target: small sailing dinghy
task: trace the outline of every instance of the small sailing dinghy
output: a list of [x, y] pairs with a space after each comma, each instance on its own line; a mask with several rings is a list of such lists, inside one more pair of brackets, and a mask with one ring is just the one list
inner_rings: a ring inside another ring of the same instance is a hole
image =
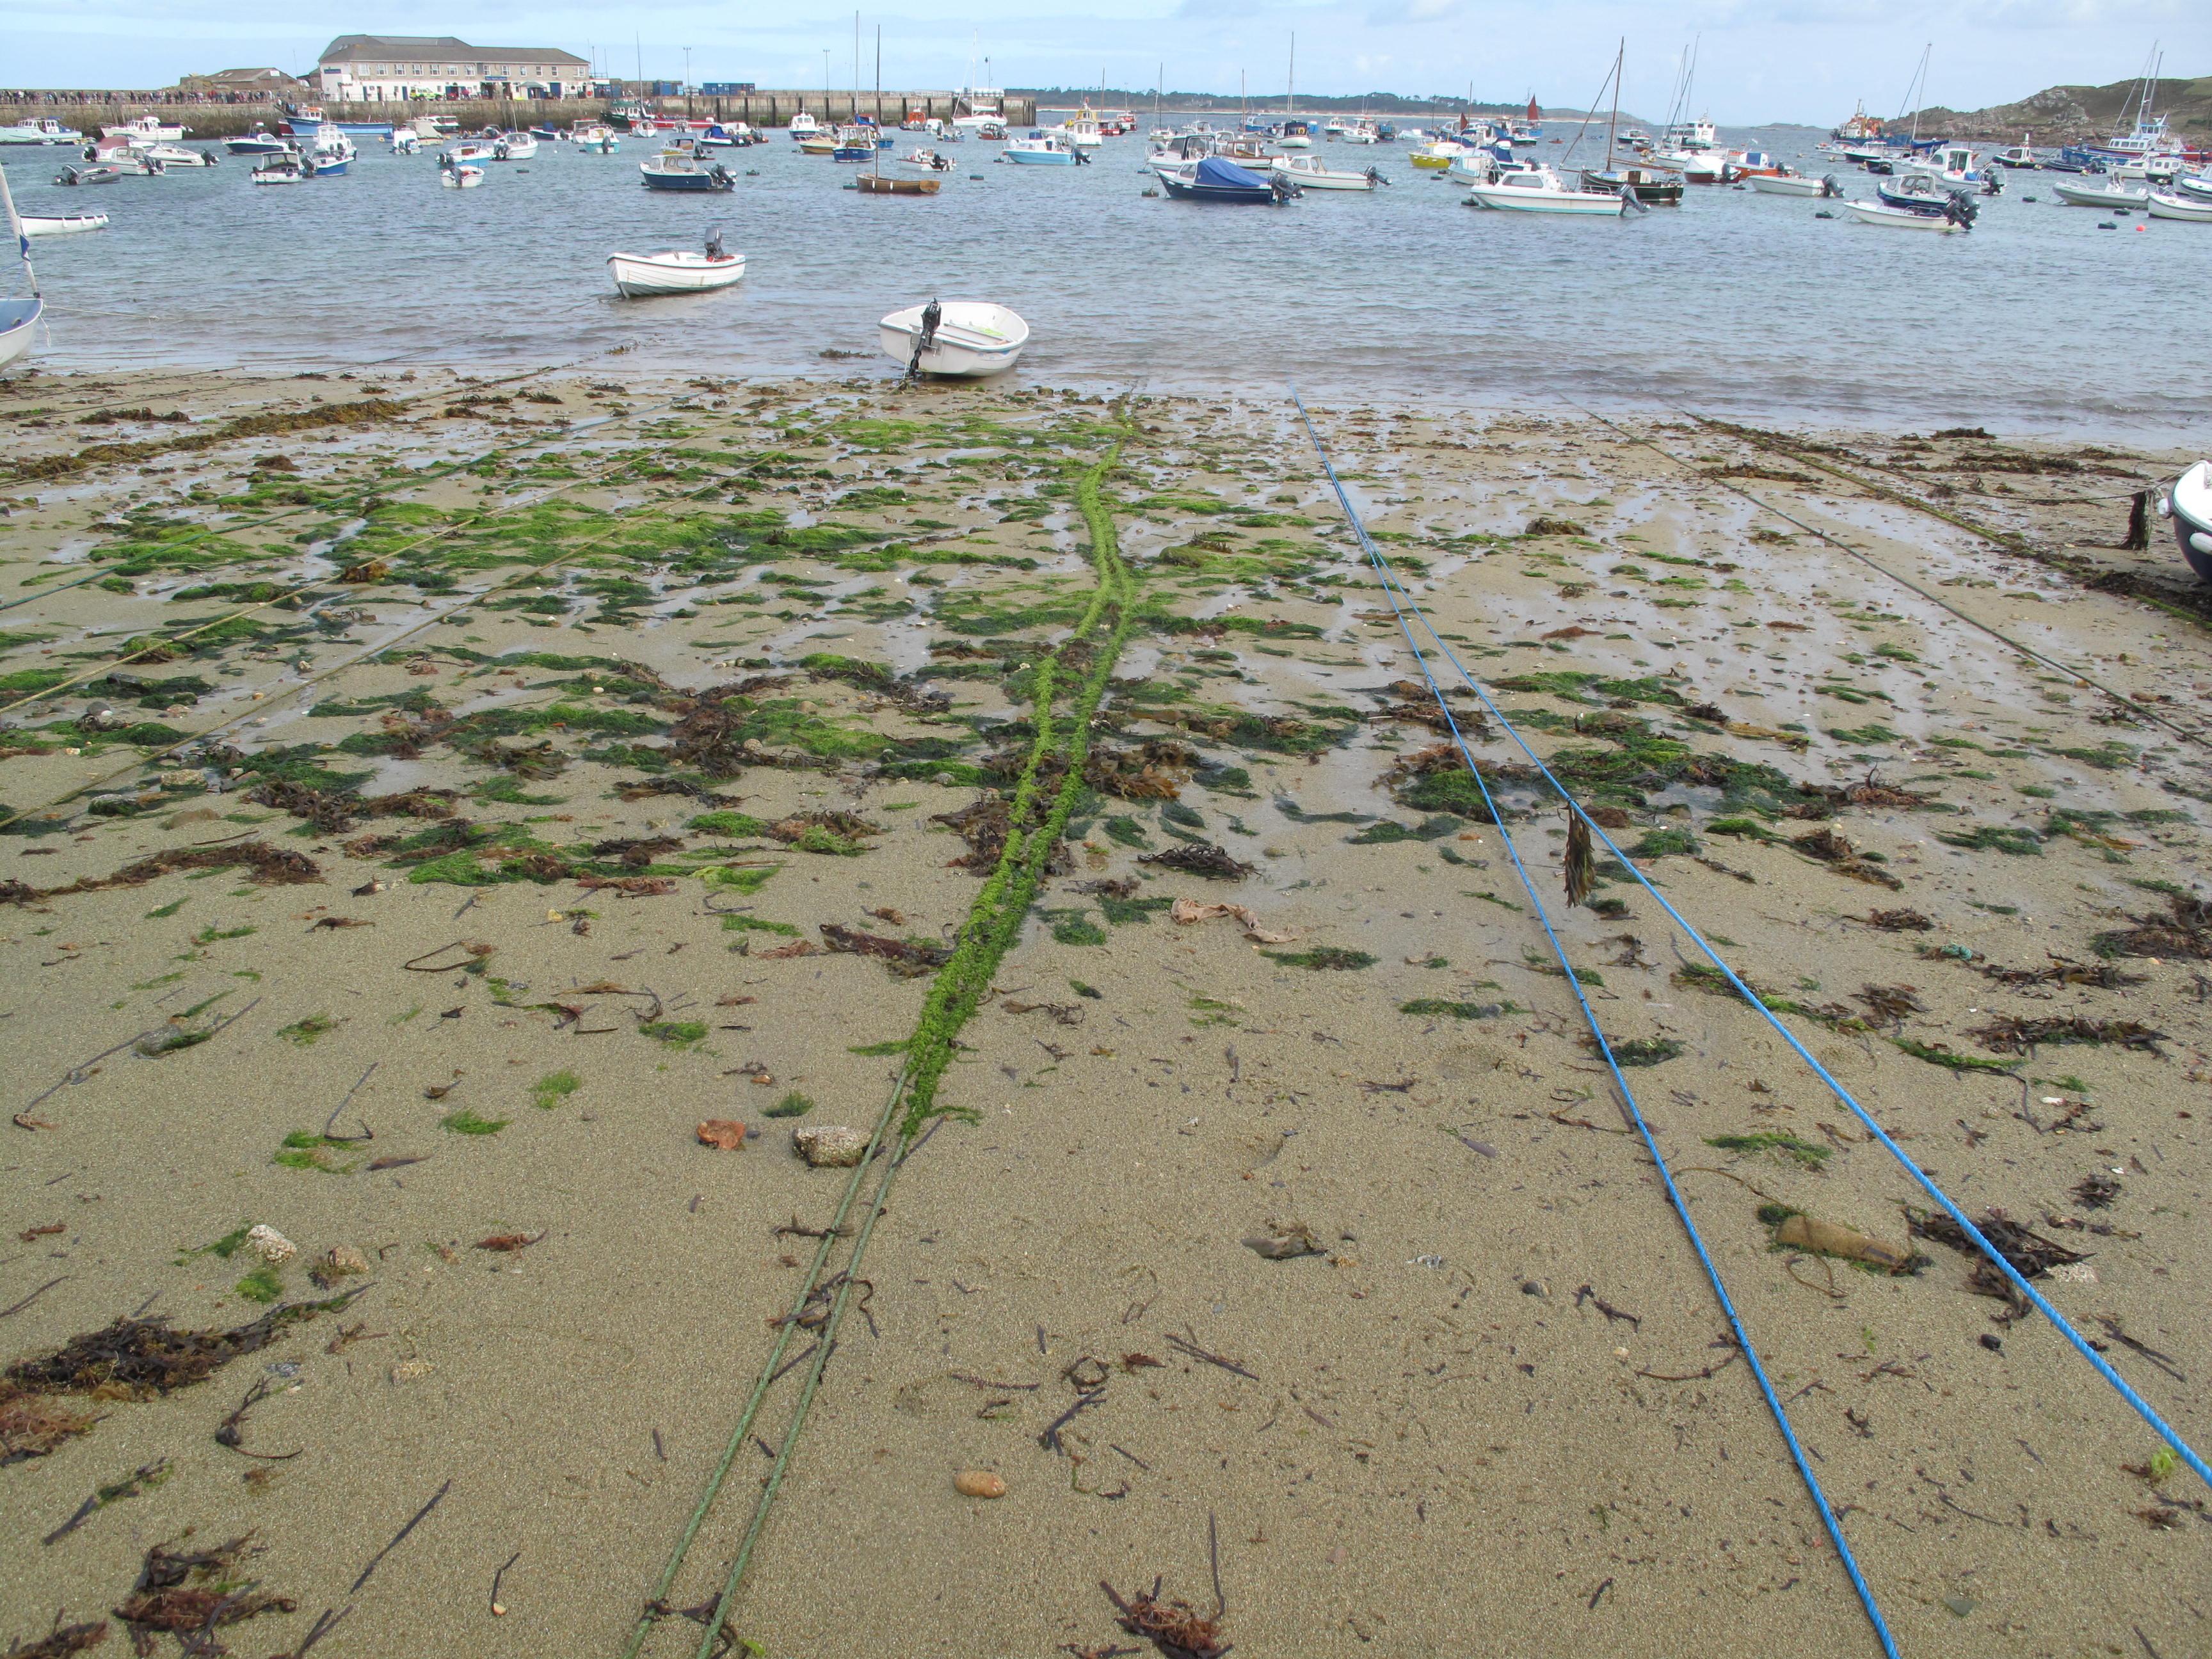
[[2200, 580], [2212, 583], [2212, 461], [2201, 461], [2184, 472], [2160, 503], [2160, 511], [2173, 520], [2178, 539], [2185, 559]]
[[28, 240], [21, 228], [3, 169], [0, 169], [0, 207], [4, 207], [7, 225], [18, 248], [30, 294], [0, 301], [0, 369], [17, 361], [28, 353], [42, 314], [43, 303], [29, 252]]
[[926, 373], [956, 378], [982, 378], [1012, 368], [1030, 337], [1027, 323], [1010, 308], [990, 302], [932, 301], [928, 305], [908, 307], [887, 315], [879, 322], [879, 343], [884, 354], [915, 374]]
[[617, 290], [626, 298], [655, 297], [702, 292], [730, 286], [745, 276], [745, 256], [730, 253], [724, 250], [719, 229], [709, 234], [703, 252], [676, 250], [640, 254], [617, 252], [608, 255], [607, 264]]

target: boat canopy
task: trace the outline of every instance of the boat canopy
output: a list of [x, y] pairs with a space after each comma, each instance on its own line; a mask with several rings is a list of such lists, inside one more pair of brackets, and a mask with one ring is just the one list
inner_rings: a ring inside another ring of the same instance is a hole
[[1271, 188], [1267, 179], [1243, 167], [1218, 157], [1207, 157], [1199, 161], [1195, 172], [1195, 181], [1198, 185], [1262, 190]]

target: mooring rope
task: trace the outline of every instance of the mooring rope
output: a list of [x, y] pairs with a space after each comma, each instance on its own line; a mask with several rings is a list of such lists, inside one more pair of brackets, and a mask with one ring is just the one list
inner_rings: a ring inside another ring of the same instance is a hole
[[[1745, 1003], [1761, 1016], [1909, 1175], [1949, 1216], [2019, 1293], [2045, 1317], [2198, 1477], [2212, 1486], [2212, 1467], [2179, 1436], [2094, 1347], [1989, 1240], [1960, 1206], [1897, 1146], [1896, 1142], [1633, 863], [1534, 750], [1498, 705], [1486, 687], [1468, 670], [1400, 583], [1360, 521], [1301, 403], [1297, 406], [1344, 511], [1412, 643], [1409, 611], [1456, 673], [1571, 811], [1711, 961]], [[1458, 746], [1487, 799], [1489, 794], [1474, 757], [1462, 739]]]
[[1833, 1511], [1718, 1272], [1628, 1082], [1583, 991], [1546, 907], [1428, 663], [1407, 614], [1409, 608], [1419, 617], [1419, 608], [1400, 589], [1353, 507], [1305, 407], [1293, 387], [1291, 394], [1348, 521], [1383, 582], [1386, 595], [1422, 675], [1480, 793], [1601, 1055], [1662, 1179], [1664, 1190], [1705, 1273], [1741, 1352], [1748, 1364], [1816, 1509], [1838, 1553], [1886, 1656], [1897, 1659], [1898, 1649]]

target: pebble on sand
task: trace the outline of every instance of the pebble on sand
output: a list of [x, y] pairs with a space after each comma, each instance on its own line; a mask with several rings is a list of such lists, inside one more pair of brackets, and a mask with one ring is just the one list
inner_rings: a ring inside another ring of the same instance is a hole
[[700, 1144], [722, 1150], [742, 1149], [745, 1137], [745, 1127], [742, 1122], [726, 1120], [705, 1120], [697, 1124], [696, 1133]]
[[297, 1253], [297, 1247], [276, 1231], [264, 1223], [249, 1229], [245, 1243], [271, 1265], [281, 1264]]
[[989, 1499], [1004, 1496], [1007, 1489], [1005, 1480], [997, 1474], [988, 1471], [968, 1470], [959, 1473], [954, 1479], [955, 1488], [961, 1494], [973, 1498]]
[[821, 1126], [798, 1129], [793, 1132], [793, 1146], [798, 1153], [814, 1167], [851, 1167], [858, 1164], [865, 1155], [870, 1138], [866, 1131], [844, 1126]]

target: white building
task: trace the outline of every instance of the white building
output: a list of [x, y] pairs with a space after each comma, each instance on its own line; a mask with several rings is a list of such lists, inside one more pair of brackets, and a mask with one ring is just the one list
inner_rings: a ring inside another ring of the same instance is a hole
[[314, 84], [322, 100], [331, 102], [373, 102], [426, 98], [569, 97], [592, 95], [593, 84], [587, 59], [555, 48], [477, 47], [453, 37], [388, 37], [352, 34], [337, 38], [320, 56]]

